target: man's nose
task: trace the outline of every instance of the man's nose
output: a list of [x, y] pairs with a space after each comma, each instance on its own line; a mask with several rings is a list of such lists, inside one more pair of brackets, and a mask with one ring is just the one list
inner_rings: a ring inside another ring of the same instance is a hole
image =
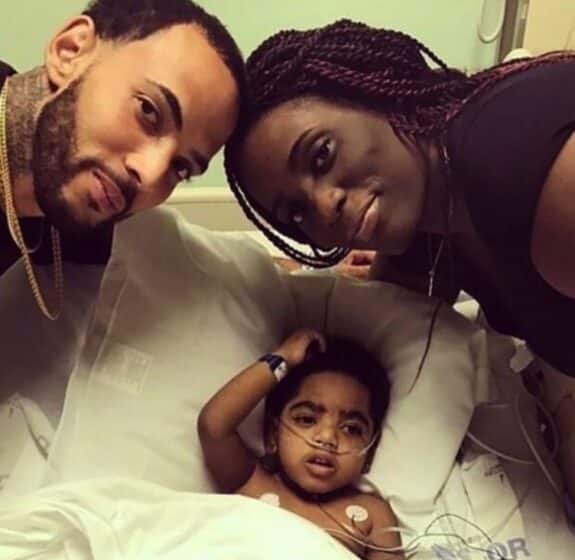
[[146, 147], [128, 155], [125, 161], [126, 168], [131, 178], [137, 185], [139, 190], [148, 191], [154, 191], [161, 187], [167, 187], [167, 183], [172, 182], [174, 187], [177, 182], [176, 178], [170, 178], [170, 172], [174, 155], [174, 150], [170, 143], [164, 142], [150, 142]]

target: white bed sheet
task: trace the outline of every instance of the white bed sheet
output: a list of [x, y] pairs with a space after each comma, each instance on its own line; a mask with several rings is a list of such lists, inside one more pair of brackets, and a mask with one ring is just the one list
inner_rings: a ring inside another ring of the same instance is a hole
[[[504, 465], [490, 456], [474, 456], [467, 453], [461, 464], [455, 464], [433, 506], [401, 520], [410, 527], [422, 532], [427, 524], [446, 512], [460, 514], [489, 532], [495, 543], [492, 552], [477, 552], [473, 554], [460, 547], [454, 538], [427, 540], [428, 546], [416, 558], [434, 558], [442, 560], [497, 559], [496, 549], [511, 559], [553, 560], [571, 560], [575, 555], [575, 541], [562, 516], [560, 507], [536, 469]], [[77, 270], [70, 269], [69, 274], [76, 275], [71, 286], [85, 286], [87, 291], [68, 289], [69, 315], [59, 328], [68, 333], [68, 347], [58, 346], [57, 331], [48, 329], [45, 323], [31, 320], [37, 312], [31, 299], [24, 294], [17, 300], [21, 324], [35, 325], [31, 333], [44, 344], [35, 348], [21, 360], [22, 348], [5, 343], [12, 337], [16, 342], [21, 338], [16, 330], [4, 338], [3, 350], [11, 355], [14, 373], [24, 371], [27, 360], [44, 359], [53, 382], [39, 381], [37, 385], [32, 384], [23, 401], [28, 412], [32, 411], [32, 424], [26, 421], [18, 407], [7, 422], [2, 422], [2, 413], [9, 415], [8, 407], [0, 409], [0, 502], [5, 504], [7, 515], [20, 515], [24, 510], [14, 508], [13, 496], [26, 494], [39, 486], [44, 479], [57, 481], [58, 477], [46, 472], [46, 464], [32, 436], [42, 435], [51, 441], [61, 405], [58, 400], [63, 394], [67, 375], [77, 359], [83, 335], [90, 322], [90, 299], [98, 290], [101, 271], [93, 270], [81, 279]], [[508, 372], [509, 351], [496, 345], [496, 352], [489, 348], [490, 367], [501, 374], [494, 377], [492, 385], [500, 391], [513, 391], [513, 383], [519, 381]], [[109, 491], [104, 484], [92, 492], [88, 483], [77, 482], [65, 487], [64, 494], [57, 494], [59, 500], [71, 491], [86, 519], [93, 504], [88, 498]], [[34, 508], [45, 503], [51, 493], [48, 489], [37, 495], [32, 495], [22, 502], [22, 507]], [[471, 528], [452, 520], [441, 523], [441, 530], [448, 531], [454, 522], [459, 533], [468, 537], [475, 534]], [[296, 312], [302, 318], [314, 308], [306, 299], [295, 302]], [[16, 302], [0, 298], [0, 308], [17, 317]], [[258, 350], [235, 348], [236, 360], [247, 359]], [[268, 331], [264, 321], [259, 327], [270, 339], [262, 342], [262, 350], [280, 333]], [[4, 458], [12, 471], [2, 490], [2, 462]], [[319, 280], [316, 286], [311, 283], [310, 294], [322, 294], [325, 287]], [[187, 436], [186, 428], [182, 433], [182, 445], [188, 447]], [[106, 455], [105, 437], [102, 437], [102, 458]], [[9, 447], [7, 433], [16, 444]], [[129, 474], [120, 468], [116, 474], [122, 476]], [[222, 267], [236, 265], [222, 260]], [[235, 319], [243, 326], [243, 318], [239, 315]], [[0, 540], [0, 546], [5, 544], [4, 534]], [[68, 470], [73, 463], [68, 461], [65, 466]], [[195, 489], [209, 491], [208, 486]], [[489, 543], [483, 541], [483, 547], [488, 549]], [[17, 558], [0, 554], [0, 558]], [[181, 486], [194, 487], [187, 482]], [[127, 490], [131, 496], [138, 492]], [[177, 473], [177, 480], [181, 480], [181, 473]], [[51, 519], [49, 511], [44, 519]], [[111, 483], [117, 489], [119, 483]]]
[[43, 490], [22, 498], [5, 501], [0, 507], [0, 558], [14, 560], [147, 560], [284, 560], [303, 559], [350, 560], [356, 557], [316, 526], [288, 512], [253, 499], [236, 496], [193, 494], [173, 491], [142, 481], [114, 479], [103, 479], [72, 483]]

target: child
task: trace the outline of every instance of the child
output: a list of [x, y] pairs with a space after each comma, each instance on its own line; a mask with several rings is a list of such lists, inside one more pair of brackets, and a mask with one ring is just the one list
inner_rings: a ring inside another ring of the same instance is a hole
[[[198, 429], [207, 467], [221, 491], [262, 499], [296, 513], [328, 531], [358, 556], [371, 559], [402, 558], [401, 554], [384, 552], [376, 548], [396, 549], [401, 545], [398, 533], [383, 530], [398, 524], [389, 504], [379, 497], [359, 491], [354, 485], [362, 473], [368, 472], [380, 435], [381, 426], [389, 401], [389, 385], [385, 372], [367, 352], [351, 341], [343, 339], [326, 340], [322, 334], [309, 328], [294, 332], [273, 354], [268, 354], [238, 374], [212, 397], [202, 410], [198, 422]], [[265, 456], [259, 460], [238, 435], [237, 428], [262, 398], [266, 397], [264, 428]]]

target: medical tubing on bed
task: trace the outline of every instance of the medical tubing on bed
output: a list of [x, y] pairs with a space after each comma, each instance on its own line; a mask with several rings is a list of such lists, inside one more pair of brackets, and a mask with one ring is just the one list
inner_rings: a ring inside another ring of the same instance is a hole
[[19, 409], [24, 419], [27, 428], [35, 446], [44, 460], [48, 460], [51, 442], [42, 434], [35, 427], [31, 417], [39, 413], [35, 410], [39, 407], [34, 402], [24, 398], [16, 392], [10, 399], [11, 405]]
[[[351, 518], [352, 529], [329, 512], [318, 500], [316, 504], [322, 513], [340, 527], [343, 531], [323, 527], [328, 534], [343, 536], [369, 550], [383, 552], [390, 554], [404, 554], [408, 556], [416, 553], [421, 546], [420, 542], [426, 538], [439, 537], [455, 539], [469, 550], [474, 550], [488, 554], [491, 559], [496, 553], [500, 560], [510, 560], [497, 549], [489, 549], [473, 545], [473, 541], [480, 538], [493, 545], [493, 540], [487, 532], [475, 523], [458, 514], [446, 513], [439, 515], [430, 522], [423, 533], [418, 535], [413, 531], [395, 526], [383, 527], [372, 532], [387, 533], [397, 533], [401, 535], [414, 535], [412, 539], [404, 546], [389, 547], [378, 545], [369, 540], [366, 534], [357, 526], [353, 517]], [[454, 532], [430, 532], [434, 525], [443, 519], [454, 518], [470, 526], [478, 531], [479, 535], [465, 538]], [[360, 534], [366, 538], [357, 537], [356, 533]]]
[[[514, 409], [521, 432], [534, 458], [532, 460], [515, 457], [494, 448], [480, 439], [470, 431], [467, 432], [467, 437], [477, 445], [486, 451], [498, 457], [513, 463], [525, 465], [532, 465], [537, 464], [559, 498], [563, 495], [563, 490], [559, 488], [553, 477], [545, 465], [530, 436], [521, 415], [519, 404], [521, 395], [517, 395], [514, 401]], [[552, 431], [553, 437], [553, 448], [550, 453], [552, 458], [556, 457], [559, 447], [559, 438], [555, 423], [551, 415], [541, 401], [534, 397], [529, 395], [534, 401], [536, 405], [546, 418]]]
[[[511, 462], [524, 465], [538, 465], [545, 478], [561, 503], [570, 529], [575, 532], [575, 503], [567, 491], [564, 484], [558, 484], [548, 468], [536, 447], [528, 431], [524, 421], [521, 415], [520, 404], [521, 393], [514, 399], [514, 409], [519, 425], [522, 434], [535, 460], [527, 460], [514, 457], [495, 449], [481, 440], [471, 432], [467, 432], [467, 437], [476, 444], [488, 452], [498, 457]], [[553, 448], [550, 453], [551, 457], [555, 460], [559, 447], [559, 437], [556, 424], [552, 416], [541, 401], [532, 395], [529, 395], [534, 401], [539, 410], [543, 413], [552, 431], [553, 437]]]
[[[454, 517], [468, 524], [477, 530], [480, 534], [481, 538], [485, 539], [489, 544], [493, 544], [493, 540], [489, 536], [483, 529], [476, 524], [456, 514], [446, 513], [439, 516], [430, 523], [424, 532], [418, 535], [413, 530], [397, 527], [387, 527], [376, 530], [382, 533], [398, 533], [401, 535], [413, 535], [406, 545], [390, 547], [375, 544], [368, 540], [364, 540], [356, 536], [342, 523], [333, 516], [329, 515], [343, 530], [323, 528], [328, 533], [334, 535], [344, 536], [354, 542], [372, 551], [384, 552], [388, 554], [404, 554], [409, 556], [416, 553], [422, 546], [420, 541], [429, 538], [453, 538], [462, 544], [466, 549], [476, 551], [483, 552], [493, 558], [494, 554], [498, 554], [499, 560], [511, 560], [497, 549], [490, 549], [471, 544], [472, 540], [480, 537], [473, 537], [465, 538], [456, 533], [446, 532], [431, 532], [431, 527], [439, 520], [446, 517]], [[326, 513], [324, 508], [318, 503], [323, 512]]]
[[[522, 420], [519, 407], [519, 403], [520, 395], [517, 395], [515, 402], [515, 410], [519, 420], [520, 428], [527, 443], [541, 470], [557, 495], [562, 504], [565, 516], [568, 522], [568, 525], [571, 531], [575, 531], [575, 505], [566, 488], [564, 482], [560, 488], [535, 446]], [[551, 426], [554, 428], [554, 440], [558, 451], [559, 445], [559, 439], [555, 423], [553, 417], [539, 400], [533, 397], [537, 405], [543, 412]]]
[[[487, 530], [483, 529], [490, 537], [492, 539], [496, 538], [508, 525], [510, 521], [516, 513], [523, 506], [531, 488], [532, 475], [522, 494], [517, 498], [516, 503], [509, 511], [506, 515], [502, 517], [496, 526]], [[469, 507], [468, 511], [473, 512], [473, 506], [465, 482], [461, 476], [461, 471], [458, 470], [460, 481], [465, 493], [467, 503]], [[447, 510], [447, 502], [443, 493], [443, 487], [437, 500], [442, 500], [446, 512]], [[461, 517], [456, 514], [451, 514], [452, 516]], [[468, 519], [464, 516], [465, 519]]]
[[[558, 497], [561, 498], [564, 493], [564, 489], [561, 489], [555, 480], [535, 446], [529, 434], [521, 416], [519, 405], [520, 401], [520, 395], [517, 395], [514, 404], [514, 409], [518, 419], [521, 432], [526, 442], [538, 465], [551, 486]], [[544, 414], [547, 418], [547, 420], [553, 424], [554, 422], [551, 416], [539, 401], [535, 399], [537, 406], [544, 410]]]

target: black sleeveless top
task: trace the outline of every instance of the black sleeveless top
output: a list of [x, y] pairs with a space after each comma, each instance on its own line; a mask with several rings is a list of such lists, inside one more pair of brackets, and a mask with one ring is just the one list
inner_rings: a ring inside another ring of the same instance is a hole
[[[72, 262], [78, 264], [104, 265], [109, 260], [113, 235], [113, 228], [109, 227], [81, 237], [68, 234], [61, 234], [62, 255], [65, 262]], [[32, 254], [32, 259], [35, 264], [50, 264], [52, 260], [52, 254], [50, 228], [43, 218], [22, 218], [20, 222], [23, 234], [29, 246], [33, 247], [40, 243], [38, 250]], [[21, 257], [20, 252], [10, 236], [5, 217], [0, 205], [0, 276], [15, 262]], [[2, 87], [6, 78], [16, 72], [10, 66], [0, 61], [0, 88]]]
[[[552, 165], [568, 138], [575, 130], [575, 59], [541, 65], [506, 78], [466, 106], [451, 124], [447, 136], [447, 147], [451, 162], [453, 188], [462, 189], [474, 227], [494, 258], [498, 280], [508, 294], [504, 301], [490, 281], [460, 255], [453, 254], [453, 273], [458, 288], [464, 289], [478, 300], [490, 324], [498, 331], [524, 339], [536, 354], [564, 373], [575, 377], [575, 300], [562, 295], [544, 281], [533, 265], [530, 255], [530, 243], [536, 207], [542, 188]], [[427, 270], [427, 251], [423, 251], [423, 239], [420, 235], [406, 254], [393, 260], [398, 267], [419, 271]], [[442, 276], [449, 274], [448, 265], [444, 262], [439, 271]]]

